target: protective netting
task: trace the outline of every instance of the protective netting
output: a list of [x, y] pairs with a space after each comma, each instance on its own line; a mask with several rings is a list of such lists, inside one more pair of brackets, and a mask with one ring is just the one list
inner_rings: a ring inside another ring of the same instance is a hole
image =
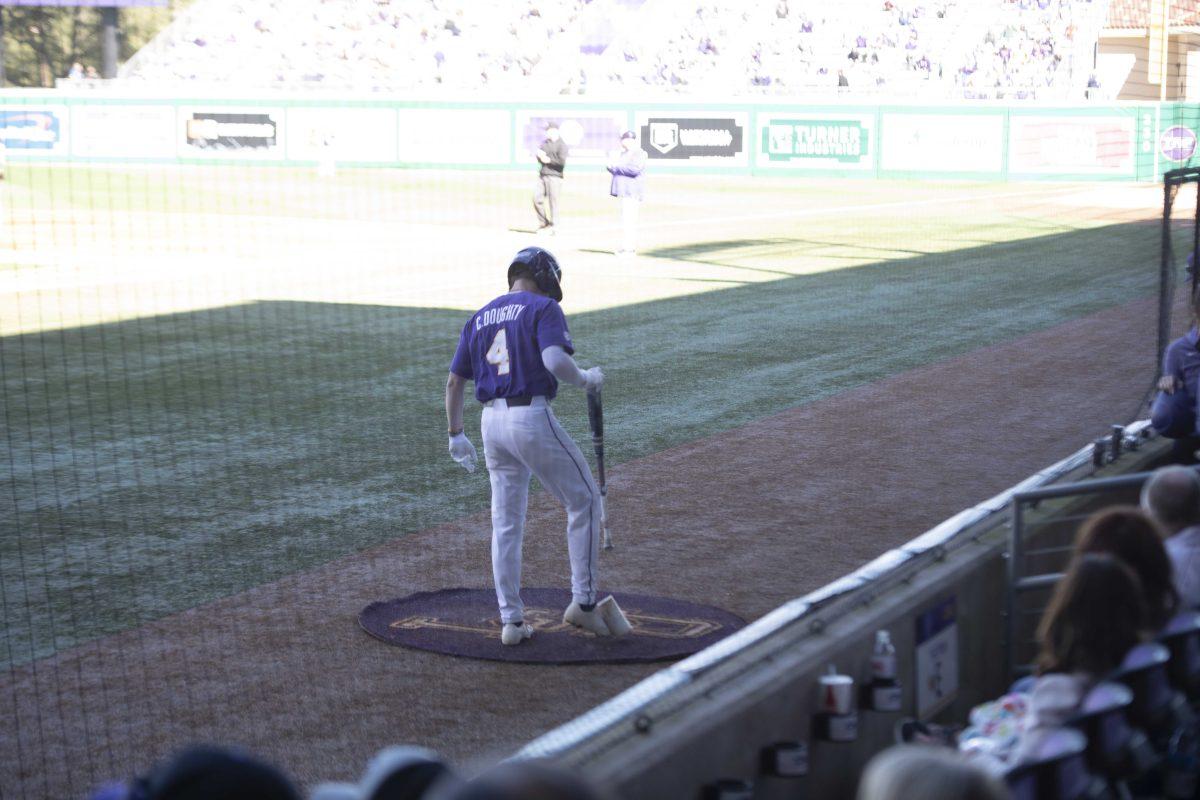
[[[566, 312], [582, 366], [603, 366], [616, 550], [604, 563], [609, 586], [722, 604], [751, 619], [1055, 460], [1127, 416], [1157, 372], [1156, 345], [1171, 303], [1160, 306], [1160, 186], [1136, 183], [1135, 111], [1103, 120], [1000, 118], [919, 108], [838, 112], [789, 108], [543, 105], [235, 97], [168, 100], [132, 97], [24, 97], [5, 108], [9, 159], [0, 192], [0, 361], [4, 476], [0, 515], [0, 797], [66, 797], [139, 771], [184, 741], [238, 742], [280, 763], [303, 783], [354, 776], [377, 748], [396, 741], [431, 745], [458, 759], [502, 754], [645, 675], [639, 667], [614, 667], [596, 682], [549, 668], [513, 669], [383, 647], [357, 630], [356, 613], [370, 602], [450, 586], [488, 587], [488, 480], [483, 468], [468, 476], [447, 457], [442, 391], [456, 340], [470, 313], [505, 290], [505, 267], [518, 248], [541, 243], [563, 262]], [[556, 236], [535, 233], [533, 152], [550, 117], [572, 138]], [[626, 128], [652, 156], [631, 255], [605, 166]], [[526, 580], [532, 585], [564, 585], [562, 514], [542, 495], [532, 502]], [[991, 454], [995, 467], [939, 473], [902, 462], [885, 476], [870, 473], [889, 457], [919, 458], [948, 449]], [[588, 450], [583, 394], [565, 388], [553, 406], [568, 431]], [[1058, 146], [1087, 134], [1094, 171], [1130, 180], [1094, 182]], [[1193, 233], [1194, 198], [1181, 190], [1168, 229], [1175, 247]], [[771, 426], [775, 442], [738, 450], [751, 426]], [[995, 165], [1051, 181], [1002, 181]], [[466, 429], [479, 446], [479, 407], [470, 402]], [[730, 525], [753, 526], [754, 534], [721, 540]], [[862, 510], [875, 521], [846, 526]]]

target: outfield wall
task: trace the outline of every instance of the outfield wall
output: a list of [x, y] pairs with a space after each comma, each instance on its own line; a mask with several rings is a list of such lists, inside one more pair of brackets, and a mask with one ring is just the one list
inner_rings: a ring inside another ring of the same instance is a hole
[[1156, 180], [1168, 169], [1199, 165], [1200, 106], [1193, 104], [1080, 105], [1055, 107], [992, 104], [910, 105], [661, 102], [632, 104], [557, 100], [513, 103], [415, 101], [369, 98], [335, 99], [326, 95], [155, 97], [135, 94], [0, 90], [0, 133], [10, 161], [51, 161], [182, 164], [227, 163], [303, 166], [328, 161], [352, 167], [531, 169], [546, 120], [558, 120], [572, 151], [569, 169], [601, 169], [624, 129], [637, 130], [654, 170], [803, 176], [995, 180]]

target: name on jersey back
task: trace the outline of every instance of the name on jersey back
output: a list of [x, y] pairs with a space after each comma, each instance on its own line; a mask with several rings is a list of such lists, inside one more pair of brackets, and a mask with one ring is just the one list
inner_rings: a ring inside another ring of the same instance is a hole
[[522, 304], [511, 304], [504, 306], [486, 310], [478, 314], [475, 319], [475, 330], [479, 331], [483, 327], [502, 323], [517, 319], [526, 306]]

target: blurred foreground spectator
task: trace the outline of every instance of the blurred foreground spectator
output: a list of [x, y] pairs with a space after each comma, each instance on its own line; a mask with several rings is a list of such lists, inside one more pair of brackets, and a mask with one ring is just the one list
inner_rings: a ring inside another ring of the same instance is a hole
[[310, 796], [310, 800], [432, 800], [446, 797], [461, 785], [461, 781], [447, 763], [435, 752], [420, 747], [397, 746], [384, 749], [372, 759], [359, 783], [329, 783], [318, 785]]
[[1007, 788], [998, 780], [954, 751], [932, 746], [902, 745], [887, 749], [874, 757], [864, 770], [857, 794], [857, 800], [908, 800], [915, 797], [924, 800], [1004, 800], [1010, 796]]
[[289, 779], [273, 767], [239, 751], [211, 746], [192, 746], [159, 764], [144, 777], [136, 779], [123, 795], [117, 787], [107, 787], [93, 797], [113, 800], [122, 797], [134, 800], [299, 800], [299, 795]]
[[503, 763], [472, 781], [458, 792], [451, 795], [452, 800], [604, 800], [602, 796], [585, 781], [574, 773], [546, 762], [526, 761]]

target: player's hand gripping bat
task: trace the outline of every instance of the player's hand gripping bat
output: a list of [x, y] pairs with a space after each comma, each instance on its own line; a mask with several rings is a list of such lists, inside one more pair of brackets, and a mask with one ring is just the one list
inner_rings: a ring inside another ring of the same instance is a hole
[[601, 540], [602, 548], [606, 550], [612, 550], [612, 542], [607, 523], [606, 502], [607, 492], [604, 457], [603, 424], [603, 414], [600, 390], [588, 392], [587, 397], [589, 423], [591, 431], [593, 448], [596, 456], [599, 482], [602, 536]]

